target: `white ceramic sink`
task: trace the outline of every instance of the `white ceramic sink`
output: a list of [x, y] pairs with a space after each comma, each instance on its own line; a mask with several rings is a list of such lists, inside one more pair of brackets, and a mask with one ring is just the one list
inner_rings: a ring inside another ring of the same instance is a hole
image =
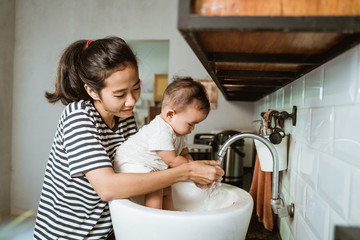
[[159, 240], [167, 239], [176, 240], [197, 240], [201, 239], [212, 240], [238, 240], [245, 239], [253, 208], [253, 200], [249, 193], [239, 188], [223, 183], [209, 196], [209, 190], [198, 189], [192, 182], [180, 182], [172, 186], [175, 211], [171, 211], [154, 209], [143, 206], [143, 197], [116, 200], [109, 202], [114, 229], [116, 239], [134, 240], [145, 239], [150, 240], [154, 239]]

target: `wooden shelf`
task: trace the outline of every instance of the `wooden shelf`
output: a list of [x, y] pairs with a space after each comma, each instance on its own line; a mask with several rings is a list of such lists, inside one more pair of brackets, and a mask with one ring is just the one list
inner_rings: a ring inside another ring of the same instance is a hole
[[301, 0], [297, 1], [289, 0], [255, 0], [251, 1], [241, 0], [179, 0], [178, 29], [197, 56], [227, 100], [248, 101], [255, 101], [277, 90], [352, 47], [360, 42], [360, 0], [343, 0], [339, 1], [331, 0]]

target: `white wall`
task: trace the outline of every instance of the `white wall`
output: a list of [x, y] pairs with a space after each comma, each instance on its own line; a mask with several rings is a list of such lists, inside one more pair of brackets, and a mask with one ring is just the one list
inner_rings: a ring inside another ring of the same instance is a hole
[[281, 236], [283, 240], [294, 239], [300, 240], [321, 239], [333, 239], [334, 225], [360, 226], [360, 130], [359, 126], [360, 112], [360, 45], [341, 55], [287, 86], [257, 102], [254, 118], [257, 119], [260, 113], [269, 109], [286, 110], [290, 112], [293, 105], [298, 106], [298, 117], [296, 126], [292, 126], [290, 120], [286, 122], [285, 130], [291, 134], [289, 158], [289, 168], [282, 176], [282, 191], [285, 195], [287, 202], [291, 201], [295, 203], [295, 216], [293, 220], [281, 219]]
[[[190, 48], [177, 30], [177, 13], [178, 3], [174, 0], [138, 0], [134, 1], [122, 0], [79, 0], [73, 1], [43, 0], [16, 0], [16, 6], [14, 88], [13, 101], [13, 116], [12, 163], [13, 167], [11, 189], [11, 205], [13, 213], [17, 213], [30, 209], [36, 211], [37, 207], [46, 164], [59, 116], [63, 108], [60, 104], [52, 105], [48, 103], [44, 97], [44, 92], [53, 90], [54, 79], [58, 60], [64, 48], [74, 41], [80, 39], [93, 39], [100, 38], [110, 35], [116, 35], [128, 40], [170, 40], [169, 63], [169, 76], [178, 75], [187, 75], [197, 78], [209, 78], [207, 73]], [[226, 104], [224, 97], [219, 96], [219, 109], [212, 112], [210, 117], [198, 127], [202, 131], [208, 131], [212, 129], [231, 128], [251, 129], [252, 103], [235, 103]]]
[[14, 42], [15, 7], [14, 1], [10, 0], [0, 0], [0, 57], [0, 114], [0, 189], [0, 217], [9, 213], [10, 207], [10, 190], [11, 168], [11, 140], [12, 112], [13, 80]]

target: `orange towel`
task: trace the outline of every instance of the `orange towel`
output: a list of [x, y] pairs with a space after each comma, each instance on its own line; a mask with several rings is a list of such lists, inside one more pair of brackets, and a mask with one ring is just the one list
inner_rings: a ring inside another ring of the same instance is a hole
[[256, 159], [251, 187], [249, 192], [252, 197], [254, 201], [254, 209], [258, 217], [258, 220], [264, 224], [265, 229], [272, 231], [274, 226], [275, 218], [276, 217], [273, 213], [271, 208], [270, 201], [272, 193], [272, 172], [265, 172], [261, 171], [259, 162], [258, 155], [256, 155]]

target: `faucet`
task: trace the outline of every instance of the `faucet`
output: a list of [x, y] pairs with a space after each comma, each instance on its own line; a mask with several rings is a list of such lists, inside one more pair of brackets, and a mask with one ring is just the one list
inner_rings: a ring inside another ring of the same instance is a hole
[[224, 164], [223, 160], [226, 153], [227, 148], [233, 143], [238, 140], [245, 138], [250, 138], [255, 139], [261, 142], [270, 150], [273, 160], [272, 188], [272, 198], [270, 202], [273, 212], [280, 217], [284, 217], [288, 216], [293, 217], [294, 213], [294, 205], [292, 202], [288, 207], [285, 203], [285, 200], [283, 194], [279, 192], [279, 159], [278, 154], [275, 148], [271, 142], [264, 137], [260, 135], [251, 133], [242, 133], [235, 135], [228, 139], [217, 153], [218, 157], [218, 160], [220, 160], [220, 167], [224, 170]]

